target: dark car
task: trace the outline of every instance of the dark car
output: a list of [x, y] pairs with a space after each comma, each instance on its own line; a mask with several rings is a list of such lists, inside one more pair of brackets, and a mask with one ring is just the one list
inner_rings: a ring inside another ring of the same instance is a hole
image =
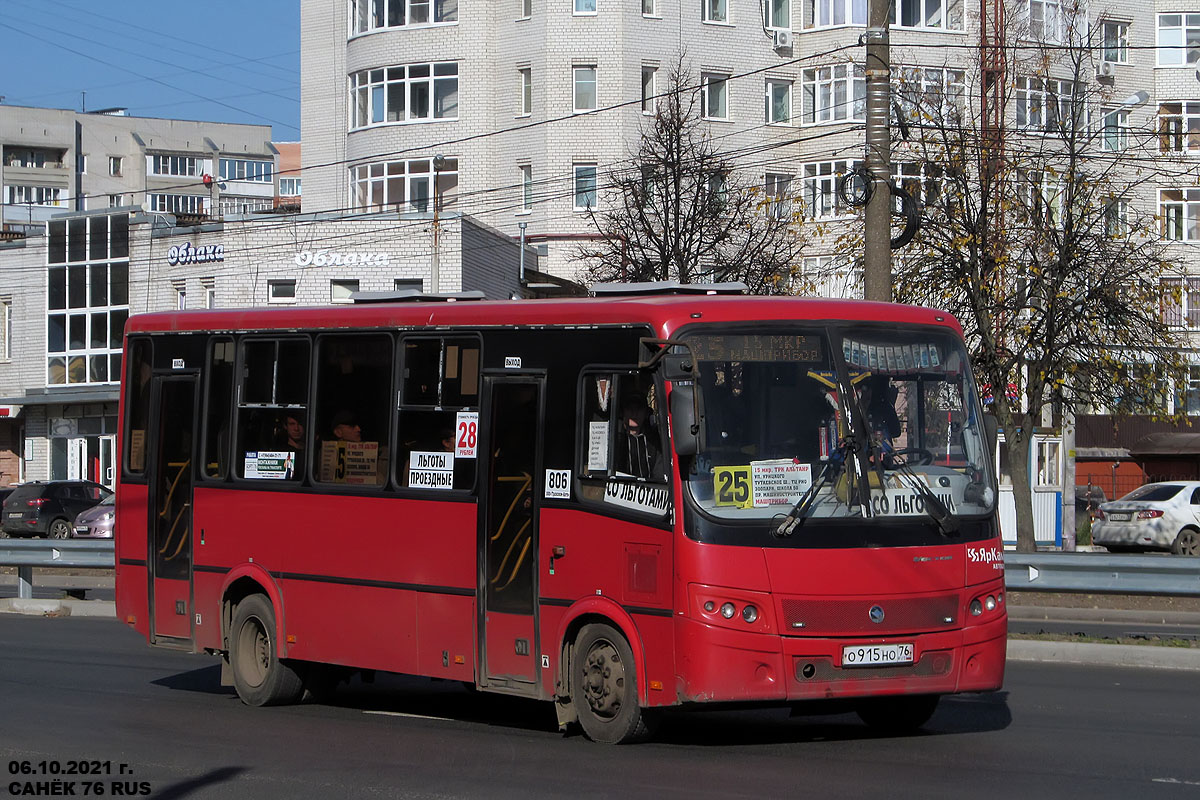
[[73, 522], [79, 513], [96, 505], [113, 493], [102, 485], [88, 481], [68, 480], [28, 483], [17, 486], [4, 503], [2, 515], [2, 528], [5, 534], [11, 537], [26, 537], [41, 536], [51, 538], [65, 539], [70, 535]]

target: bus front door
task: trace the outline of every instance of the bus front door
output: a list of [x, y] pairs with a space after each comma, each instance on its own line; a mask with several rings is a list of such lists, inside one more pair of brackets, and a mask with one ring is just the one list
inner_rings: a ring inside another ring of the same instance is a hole
[[148, 472], [150, 491], [148, 558], [150, 577], [151, 643], [185, 646], [192, 640], [191, 609], [192, 555], [193, 449], [197, 379], [193, 376], [157, 377], [154, 382], [151, 429], [154, 433]]
[[536, 621], [536, 585], [538, 498], [534, 485], [539, 461], [542, 382], [539, 378], [515, 377], [485, 378], [484, 408], [487, 415], [487, 469], [480, 507], [481, 554], [481, 651], [484, 659], [481, 684], [521, 694], [536, 695], [538, 675]]

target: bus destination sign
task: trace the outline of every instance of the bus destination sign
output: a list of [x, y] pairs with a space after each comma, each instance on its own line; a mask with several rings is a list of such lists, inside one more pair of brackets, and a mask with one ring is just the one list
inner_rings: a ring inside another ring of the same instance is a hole
[[730, 362], [777, 362], [824, 363], [823, 337], [803, 334], [732, 334], [689, 337], [688, 343], [694, 356], [701, 361]]

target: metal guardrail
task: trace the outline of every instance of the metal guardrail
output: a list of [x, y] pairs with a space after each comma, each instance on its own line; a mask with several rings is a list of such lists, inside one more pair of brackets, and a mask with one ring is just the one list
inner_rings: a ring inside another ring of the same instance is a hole
[[1200, 557], [1185, 557], [1169, 555], [1117, 555], [1098, 553], [1025, 553], [1005, 552], [1006, 588], [1011, 591], [1026, 590], [1030, 591], [1187, 596], [1200, 596]]
[[18, 570], [18, 599], [31, 599], [33, 586], [33, 568], [113, 568], [115, 564], [115, 549], [113, 540], [6, 539], [0, 539], [0, 566], [16, 566]]
[[[1011, 591], [1029, 591], [1200, 596], [1200, 558], [1162, 555], [1116, 555], [1100, 553], [1019, 553], [1010, 551], [1005, 553], [1006, 588]], [[32, 568], [113, 568], [115, 564], [113, 540], [26, 540], [0, 539], [0, 566], [17, 566], [19, 578], [18, 596], [26, 600], [32, 597]]]

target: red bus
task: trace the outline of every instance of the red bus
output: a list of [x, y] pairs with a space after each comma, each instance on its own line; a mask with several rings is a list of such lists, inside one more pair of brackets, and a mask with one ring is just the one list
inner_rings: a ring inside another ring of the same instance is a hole
[[854, 710], [870, 725], [898, 731], [922, 726], [943, 694], [998, 689], [1004, 674], [1007, 621], [991, 445], [958, 323], [936, 310], [866, 302], [741, 296], [685, 287], [664, 294], [627, 285], [593, 298], [496, 302], [418, 298], [332, 307], [191, 311], [137, 315], [127, 323], [116, 514], [118, 616], [159, 646], [221, 655], [225, 678], [251, 706], [295, 702], [306, 688], [323, 693], [356, 671], [382, 671], [457, 680], [477, 688], [554, 702], [561, 726], [577, 722], [593, 741], [622, 742], [646, 737], [660, 709], [726, 703], [786, 705], [800, 711]]

